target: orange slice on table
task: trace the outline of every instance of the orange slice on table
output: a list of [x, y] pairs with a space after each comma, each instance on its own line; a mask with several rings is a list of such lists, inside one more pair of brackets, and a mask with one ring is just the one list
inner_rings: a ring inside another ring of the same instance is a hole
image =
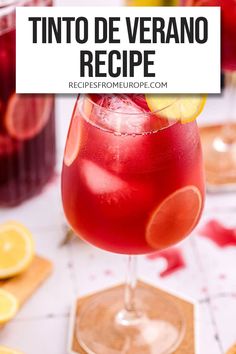
[[33, 259], [34, 255], [34, 243], [32, 235], [30, 231], [21, 224], [16, 222], [7, 222], [0, 225], [0, 279], [3, 279], [11, 277], [21, 273], [29, 266]]
[[155, 249], [160, 249], [165, 248], [180, 241], [190, 233], [196, 224], [198, 220], [202, 206], [202, 199], [201, 194], [198, 188], [194, 186], [186, 186], [186, 187], [179, 189], [167, 197], [154, 211], [148, 223], [146, 230], [146, 239], [149, 245]]
[[182, 123], [188, 123], [194, 121], [202, 112], [205, 106], [207, 99], [207, 95], [189, 95], [185, 96], [181, 95], [173, 96], [175, 95], [146, 95], [146, 99], [149, 109], [153, 112], [158, 112], [158, 115], [166, 119], [179, 121]]
[[72, 119], [71, 125], [70, 126], [65, 149], [64, 158], [64, 162], [66, 166], [70, 166], [75, 160], [79, 152], [81, 140], [81, 133], [79, 116], [75, 115]]
[[9, 135], [14, 138], [20, 140], [24, 140], [31, 139], [40, 133], [45, 126], [48, 121], [50, 117], [53, 103], [53, 95], [23, 95], [13, 94], [9, 100], [4, 119], [5, 127]]
[[[5, 323], [12, 319], [16, 314], [19, 306], [18, 307], [18, 302], [16, 298], [9, 292], [5, 290], [0, 288], [0, 325]], [[0, 354], [1, 354], [1, 346], [0, 348]]]

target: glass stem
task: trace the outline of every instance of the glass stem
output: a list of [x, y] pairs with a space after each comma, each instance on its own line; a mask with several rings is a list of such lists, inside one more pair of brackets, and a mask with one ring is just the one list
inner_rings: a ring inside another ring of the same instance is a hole
[[136, 288], [137, 282], [137, 261], [136, 256], [130, 256], [132, 255], [128, 256], [127, 265], [127, 274], [125, 288], [125, 300], [124, 298], [125, 306], [125, 310], [128, 312], [136, 312], [135, 297]]
[[118, 325], [125, 326], [135, 326], [139, 324], [142, 319], [143, 319], [144, 315], [141, 309], [137, 307], [136, 299], [137, 279], [137, 273], [136, 269], [137, 263], [137, 256], [128, 256], [127, 263], [127, 273], [125, 286], [124, 301], [124, 308], [117, 313], [116, 320]]
[[226, 72], [225, 75], [225, 85], [226, 87], [225, 92], [227, 92], [227, 116], [223, 125], [222, 126], [220, 135], [215, 137], [213, 144], [215, 150], [222, 153], [228, 153], [232, 146], [235, 142], [235, 137], [234, 120], [232, 119], [235, 113], [234, 110], [235, 97], [236, 79], [236, 74], [232, 72]]

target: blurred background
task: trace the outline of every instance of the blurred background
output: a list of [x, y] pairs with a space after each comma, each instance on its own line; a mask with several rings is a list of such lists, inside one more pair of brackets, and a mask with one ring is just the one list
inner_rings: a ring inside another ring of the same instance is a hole
[[[14, 58], [14, 16], [5, 11], [6, 0], [0, 0], [0, 223], [5, 224], [10, 220], [14, 220], [26, 226], [32, 234], [36, 244], [36, 253], [51, 261], [54, 268], [50, 277], [39, 279], [41, 286], [37, 289], [27, 290], [27, 299], [21, 311], [8, 323], [0, 329], [0, 345], [15, 348], [26, 354], [64, 354], [68, 352], [68, 341], [70, 329], [70, 314], [71, 306], [76, 297], [122, 282], [125, 271], [124, 257], [104, 252], [86, 244], [74, 236], [67, 225], [62, 208], [60, 192], [60, 175], [65, 142], [76, 96], [29, 96], [27, 100], [14, 94], [15, 63]], [[199, 310], [196, 318], [198, 353], [205, 354], [225, 354], [236, 341], [234, 321], [236, 314], [236, 281], [234, 272], [236, 261], [236, 187], [236, 99], [236, 80], [234, 72], [236, 68], [236, 4], [234, 0], [210, 1], [186, 1], [186, 5], [221, 5], [224, 11], [223, 26], [227, 34], [223, 39], [225, 43], [222, 64], [222, 94], [209, 97], [206, 107], [198, 122], [201, 130], [208, 193], [204, 214], [199, 225], [190, 238], [171, 250], [149, 256], [139, 257], [139, 274], [143, 280], [175, 292], [197, 303]], [[125, 5], [124, 0], [58, 0], [53, 3], [57, 6], [70, 5], [109, 5], [114, 6]], [[129, 0], [126, 5], [177, 5], [177, 1], [141, 0]], [[0, 281], [0, 288], [10, 289], [15, 278]], [[34, 5], [46, 4], [51, 5], [50, 0], [40, 1], [32, 0]], [[32, 288], [32, 284], [27, 284], [23, 281], [25, 287]], [[41, 272], [40, 268], [34, 276]]]

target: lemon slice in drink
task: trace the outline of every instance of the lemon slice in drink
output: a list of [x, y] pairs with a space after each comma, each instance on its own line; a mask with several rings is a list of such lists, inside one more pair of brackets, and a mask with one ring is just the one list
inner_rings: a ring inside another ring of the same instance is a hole
[[[13, 318], [15, 316], [18, 309], [18, 302], [17, 300], [12, 294], [5, 290], [0, 288], [0, 324], [3, 324], [7, 322]], [[0, 350], [0, 354], [1, 354], [1, 350]]]
[[33, 259], [34, 253], [34, 244], [32, 235], [29, 230], [19, 223], [15, 222], [8, 222], [0, 225], [0, 279], [8, 278], [15, 275], [19, 274], [25, 270], [29, 265]]
[[188, 123], [194, 121], [200, 115], [203, 110], [206, 103], [207, 97], [206, 95], [192, 95], [184, 96], [180, 95], [176, 96], [172, 95], [146, 95], [146, 99], [149, 109], [153, 112], [158, 112], [158, 115], [166, 119], [179, 121], [182, 123]]
[[81, 139], [81, 132], [80, 128], [79, 117], [75, 115], [72, 119], [67, 138], [67, 141], [65, 149], [64, 157], [64, 161], [65, 165], [69, 167], [76, 159], [80, 149]]
[[202, 199], [200, 191], [197, 187], [190, 185], [177, 190], [166, 198], [161, 204], [156, 207], [151, 216], [147, 225], [146, 232], [146, 240], [149, 245], [155, 249], [162, 249], [170, 246], [180, 241], [190, 233], [196, 225], [198, 221], [202, 207]]
[[43, 129], [46, 125], [50, 118], [51, 113], [53, 106], [53, 95], [19, 95], [14, 93], [11, 97], [8, 103], [4, 119], [5, 127], [8, 133], [11, 137], [16, 139], [20, 141], [31, 139], [37, 136]]

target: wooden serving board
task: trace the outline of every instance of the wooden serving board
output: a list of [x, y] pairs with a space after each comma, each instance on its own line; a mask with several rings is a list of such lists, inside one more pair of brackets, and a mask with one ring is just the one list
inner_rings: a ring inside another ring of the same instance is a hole
[[[157, 297], [161, 296], [168, 300], [170, 300], [176, 304], [179, 308], [184, 316], [186, 324], [186, 330], [185, 335], [182, 342], [177, 350], [172, 354], [196, 354], [196, 349], [195, 326], [195, 308], [194, 304], [179, 297], [166, 292], [150, 285], [142, 282], [138, 282], [138, 286], [145, 289], [149, 289], [155, 292]], [[84, 303], [96, 295], [106, 293], [106, 291], [111, 289], [107, 289], [96, 294], [81, 298], [77, 300], [75, 311], [72, 315], [73, 317], [73, 321], [70, 335], [69, 352], [71, 354], [88, 354], [81, 347], [77, 340], [76, 335], [76, 319], [79, 317], [81, 309]], [[122, 285], [116, 288], [123, 287]], [[103, 354], [108, 354], [107, 352]]]
[[8, 280], [0, 281], [0, 287], [8, 291], [14, 295], [18, 299], [20, 308], [27, 300], [48, 277], [52, 271], [52, 264], [50, 261], [39, 256], [35, 256], [34, 260], [28, 269], [22, 274], [9, 279]]
[[233, 346], [233, 347], [228, 350], [230, 351], [227, 351], [227, 354], [236, 354], [236, 345]]

